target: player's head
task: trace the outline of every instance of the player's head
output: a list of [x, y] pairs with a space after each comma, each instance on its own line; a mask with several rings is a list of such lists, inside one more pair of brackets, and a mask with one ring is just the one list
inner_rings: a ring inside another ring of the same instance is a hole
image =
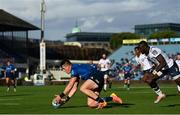
[[60, 64], [60, 68], [64, 71], [69, 74], [71, 71], [71, 66], [73, 64], [69, 61], [71, 60], [65, 59], [63, 60], [62, 60]]
[[104, 52], [102, 55], [103, 60], [104, 59], [106, 59], [106, 54]]
[[138, 56], [142, 53], [141, 52], [138, 46], [137, 45], [134, 49], [134, 55], [140, 57]]
[[139, 48], [142, 54], [148, 55], [149, 53], [149, 46], [147, 42], [145, 41], [141, 41], [138, 45]]
[[180, 60], [180, 53], [178, 53], [176, 57], [177, 60]]
[[89, 62], [89, 64], [93, 64], [93, 60], [92, 58]]
[[7, 65], [10, 65], [10, 60], [7, 60]]

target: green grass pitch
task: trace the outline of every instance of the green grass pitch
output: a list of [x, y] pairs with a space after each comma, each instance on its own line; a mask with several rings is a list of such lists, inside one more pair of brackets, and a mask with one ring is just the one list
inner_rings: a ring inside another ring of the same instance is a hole
[[51, 102], [54, 96], [54, 94], [56, 94], [61, 91], [62, 91], [65, 86], [66, 85], [46, 86], [21, 86], [17, 87], [17, 91], [15, 94], [12, 89], [10, 92], [6, 93], [6, 87], [0, 87], [0, 114], [141, 114], [180, 114], [180, 94], [176, 94], [176, 88], [175, 84], [171, 84], [169, 85], [165, 84], [161, 84], [162, 90], [166, 93], [167, 97], [164, 100], [157, 104], [154, 104], [153, 102], [156, 96], [148, 86], [144, 84], [145, 85], [132, 85], [132, 87], [129, 91], [123, 88], [123, 86], [121, 85], [116, 84], [110, 89], [106, 92], [102, 91], [102, 97], [107, 96], [108, 96], [113, 92], [114, 92], [123, 99], [124, 104], [120, 105], [119, 104], [115, 104], [112, 102], [108, 103], [108, 107], [106, 108], [97, 110], [97, 109], [88, 108], [86, 104], [86, 96], [79, 91], [70, 99], [70, 101], [58, 109], [54, 109], [51, 105]]

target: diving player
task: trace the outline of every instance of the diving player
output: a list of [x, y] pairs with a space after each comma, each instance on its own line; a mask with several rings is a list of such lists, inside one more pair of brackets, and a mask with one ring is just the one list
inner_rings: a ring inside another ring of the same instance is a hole
[[77, 90], [80, 79], [85, 80], [83, 84], [81, 85], [80, 90], [83, 93], [87, 96], [87, 105], [90, 107], [104, 108], [108, 104], [105, 102], [112, 101], [116, 103], [120, 103], [121, 105], [122, 101], [121, 98], [120, 98], [113, 93], [111, 96], [103, 98], [100, 97], [100, 93], [103, 87], [104, 83], [104, 74], [96, 69], [89, 65], [77, 64], [76, 65], [72, 64], [69, 60], [66, 59], [61, 62], [60, 66], [62, 69], [64, 71], [69, 74], [71, 74], [71, 78], [70, 78], [69, 82], [65, 88], [63, 92], [58, 95], [56, 95], [55, 100], [58, 102], [60, 102], [62, 98], [66, 96], [65, 102], [66, 102], [74, 95]]

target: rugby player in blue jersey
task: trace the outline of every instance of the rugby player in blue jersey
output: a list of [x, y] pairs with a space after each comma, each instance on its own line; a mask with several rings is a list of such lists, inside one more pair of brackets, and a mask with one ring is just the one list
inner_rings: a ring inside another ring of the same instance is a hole
[[69, 60], [66, 59], [61, 62], [60, 66], [62, 69], [64, 71], [69, 74], [71, 74], [71, 78], [70, 78], [69, 82], [65, 88], [63, 92], [58, 95], [56, 95], [55, 100], [59, 102], [63, 100], [60, 100], [64, 97], [66, 97], [64, 101], [65, 104], [73, 95], [74, 95], [77, 90], [80, 79], [85, 81], [84, 82], [81, 86], [79, 90], [87, 96], [87, 104], [88, 106], [93, 108], [95, 107], [99, 108], [103, 108], [107, 106], [107, 102], [110, 101], [112, 101], [116, 103], [120, 103], [121, 105], [122, 101], [119, 97], [115, 95], [117, 94], [112, 93], [111, 96], [103, 98], [100, 97], [100, 93], [103, 87], [104, 83], [104, 74], [91, 66], [86, 64], [75, 64], [77, 65], [72, 64]]
[[7, 93], [10, 89], [10, 88], [11, 82], [14, 87], [14, 92], [16, 92], [16, 83], [15, 72], [15, 68], [13, 64], [11, 64], [11, 63], [8, 59], [6, 66], [5, 64], [2, 68], [4, 69], [4, 71], [6, 78], [6, 83], [8, 88], [7, 89]]
[[130, 81], [132, 74], [132, 68], [128, 60], [126, 58], [126, 62], [122, 69], [123, 69], [124, 75], [124, 87], [128, 89], [129, 91], [130, 87]]

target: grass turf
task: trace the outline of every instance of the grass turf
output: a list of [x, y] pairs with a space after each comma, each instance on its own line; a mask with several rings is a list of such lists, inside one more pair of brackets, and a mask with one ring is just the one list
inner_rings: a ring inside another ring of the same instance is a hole
[[147, 85], [133, 85], [131, 89], [129, 91], [123, 88], [123, 86], [117, 85], [113, 86], [112, 89], [105, 92], [102, 91], [102, 97], [107, 96], [108, 96], [113, 92], [114, 92], [123, 99], [124, 104], [120, 105], [119, 104], [115, 104], [112, 102], [108, 103], [108, 107], [103, 109], [98, 110], [96, 109], [88, 108], [86, 104], [86, 96], [80, 92], [78, 91], [70, 100], [70, 101], [58, 109], [54, 109], [51, 105], [51, 102], [53, 98], [54, 94], [56, 94], [61, 91], [62, 91], [65, 86], [64, 85], [54, 86], [19, 86], [16, 93], [14, 93], [12, 89], [10, 92], [6, 93], [6, 87], [0, 87], [0, 114], [140, 114], [138, 113], [145, 114], [180, 114], [180, 94], [176, 94], [176, 86], [171, 84], [169, 85], [161, 84], [161, 89], [165, 92], [167, 96], [164, 100], [157, 104], [154, 104], [153, 102], [156, 96], [152, 91]]

